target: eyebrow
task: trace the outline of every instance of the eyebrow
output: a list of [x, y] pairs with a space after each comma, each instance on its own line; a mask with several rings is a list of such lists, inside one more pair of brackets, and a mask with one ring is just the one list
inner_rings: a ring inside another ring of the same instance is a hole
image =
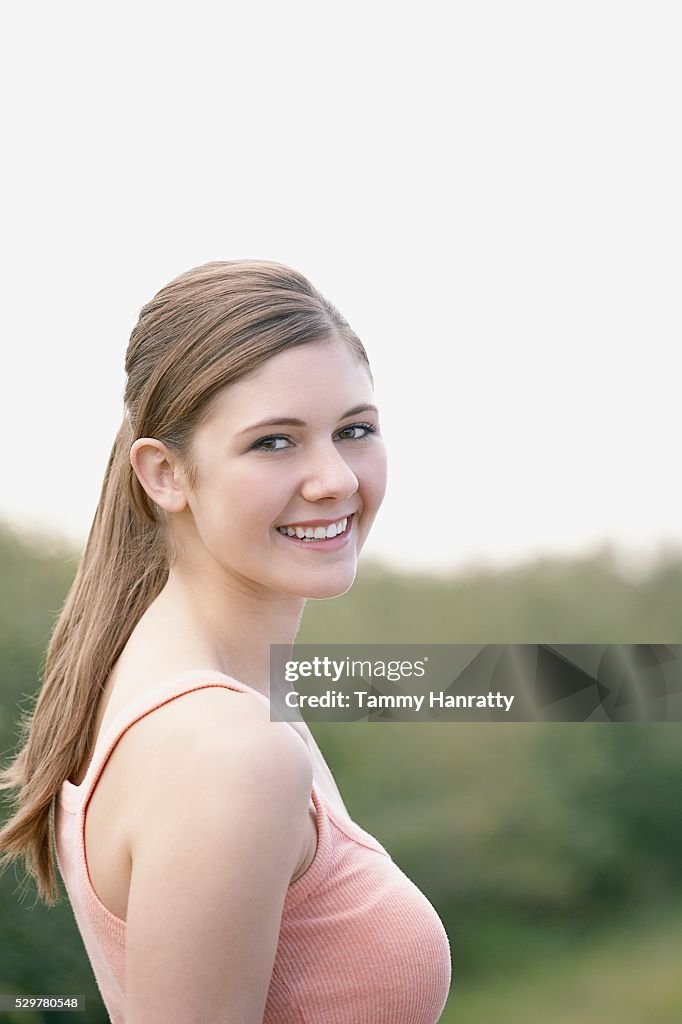
[[[238, 436], [261, 428], [273, 426], [282, 426], [284, 425], [306, 427], [306, 422], [300, 419], [291, 417], [277, 417], [264, 420], [250, 426], [239, 432]], [[375, 405], [363, 403], [352, 408], [339, 417], [339, 421], [358, 414], [369, 411], [378, 413], [378, 409]]]

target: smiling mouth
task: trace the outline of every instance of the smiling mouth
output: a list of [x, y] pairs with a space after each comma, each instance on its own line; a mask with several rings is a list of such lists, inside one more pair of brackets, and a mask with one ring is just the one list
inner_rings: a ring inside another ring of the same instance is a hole
[[284, 536], [295, 538], [301, 541], [310, 543], [327, 541], [343, 535], [348, 532], [349, 527], [353, 518], [353, 514], [326, 526], [308, 526], [296, 525], [277, 527], [277, 531]]

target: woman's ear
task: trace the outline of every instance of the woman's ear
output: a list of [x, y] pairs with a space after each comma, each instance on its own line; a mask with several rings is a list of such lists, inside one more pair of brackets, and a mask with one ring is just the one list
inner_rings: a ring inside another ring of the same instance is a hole
[[184, 482], [185, 478], [179, 461], [162, 442], [154, 438], [140, 438], [133, 443], [130, 452], [130, 463], [142, 487], [153, 502], [167, 512], [180, 512], [187, 506]]

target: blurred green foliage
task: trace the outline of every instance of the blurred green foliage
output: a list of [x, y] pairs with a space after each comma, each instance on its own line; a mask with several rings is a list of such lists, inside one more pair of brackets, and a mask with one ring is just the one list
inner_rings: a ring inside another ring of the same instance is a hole
[[[448, 932], [453, 952], [453, 992], [442, 1021], [466, 1024], [609, 1021], [669, 1024], [682, 1020], [679, 954], [670, 955], [670, 943], [682, 936], [682, 815], [678, 805], [682, 770], [682, 725], [591, 723], [392, 723], [311, 724], [352, 816], [387, 847], [395, 860], [436, 906]], [[672, 556], [641, 579], [620, 576], [609, 549], [582, 560], [543, 560], [503, 572], [475, 571], [446, 578], [400, 574], [372, 564], [363, 567], [352, 590], [339, 600], [308, 602], [300, 642], [429, 643], [585, 643], [680, 642], [679, 610], [682, 591], [682, 558]], [[0, 530], [0, 753], [4, 761], [15, 747], [18, 711], [39, 686], [41, 664], [50, 630], [76, 568], [77, 555], [43, 541], [28, 542]], [[20, 897], [20, 871], [9, 869], [0, 879], [0, 992], [86, 995], [87, 1014], [62, 1014], [60, 1019], [98, 1023], [107, 1019], [67, 900], [52, 910]], [[646, 981], [655, 973], [656, 994]]]

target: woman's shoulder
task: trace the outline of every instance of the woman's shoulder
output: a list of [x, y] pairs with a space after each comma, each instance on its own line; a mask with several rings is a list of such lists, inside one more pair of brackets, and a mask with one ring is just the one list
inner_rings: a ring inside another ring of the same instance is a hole
[[305, 814], [313, 781], [313, 766], [306, 744], [287, 722], [271, 722], [267, 701], [260, 700], [257, 694], [216, 685], [194, 689], [166, 702], [140, 720], [126, 733], [122, 783], [127, 793], [134, 794], [127, 811], [132, 837], [146, 830], [151, 819], [197, 800], [211, 806], [218, 801], [223, 809], [229, 806], [230, 793], [239, 794], [240, 806], [248, 806], [255, 800], [286, 802], [294, 815]]
[[[193, 741], [203, 745], [213, 737], [218, 741], [240, 733], [246, 729], [271, 724], [269, 702], [263, 695], [214, 669], [190, 669], [179, 672], [150, 672], [142, 679], [139, 674], [120, 678], [112, 693], [111, 706], [106, 712], [110, 721], [120, 714], [134, 719], [130, 724], [122, 723], [125, 732], [123, 738], [131, 749], [139, 742], [148, 750], [151, 744], [176, 744], [178, 749]], [[124, 714], [126, 708], [130, 709], [129, 715]]]
[[[165, 685], [161, 687], [162, 703], [136, 721], [134, 727], [126, 731], [124, 739], [130, 737], [128, 748], [131, 756], [142, 761], [151, 757], [171, 761], [181, 753], [187, 769], [192, 762], [197, 768], [210, 767], [211, 760], [233, 759], [235, 750], [243, 752], [250, 746], [260, 754], [268, 750], [287, 756], [289, 748], [308, 756], [307, 747], [298, 734], [285, 722], [271, 721], [268, 701], [250, 690], [233, 689], [210, 676], [210, 685], [202, 685], [203, 673], [197, 673], [190, 687], [171, 685], [173, 696], [168, 699]], [[150, 705], [156, 704], [152, 697]]]
[[191, 661], [169, 663], [167, 659], [138, 659], [124, 656], [114, 667], [104, 687], [97, 713], [94, 732], [96, 745], [113, 740], [112, 761], [113, 772], [126, 787], [139, 770], [140, 762], [152, 752], [160, 755], [165, 748], [177, 751], [192, 743], [229, 742], [230, 736], [258, 725], [264, 727], [270, 720], [270, 704], [264, 696], [213, 668], [196, 668]]
[[124, 794], [128, 826], [148, 818], [151, 808], [166, 804], [172, 792], [181, 800], [190, 799], [193, 792], [209, 793], [216, 780], [231, 781], [239, 788], [257, 787], [261, 790], [277, 780], [289, 785], [294, 795], [302, 788], [310, 791], [313, 768], [305, 741], [285, 722], [271, 721], [268, 701], [257, 693], [220, 685], [221, 673], [197, 671], [145, 688], [135, 705], [142, 714], [121, 733], [114, 752], [115, 788], [118, 794]]

